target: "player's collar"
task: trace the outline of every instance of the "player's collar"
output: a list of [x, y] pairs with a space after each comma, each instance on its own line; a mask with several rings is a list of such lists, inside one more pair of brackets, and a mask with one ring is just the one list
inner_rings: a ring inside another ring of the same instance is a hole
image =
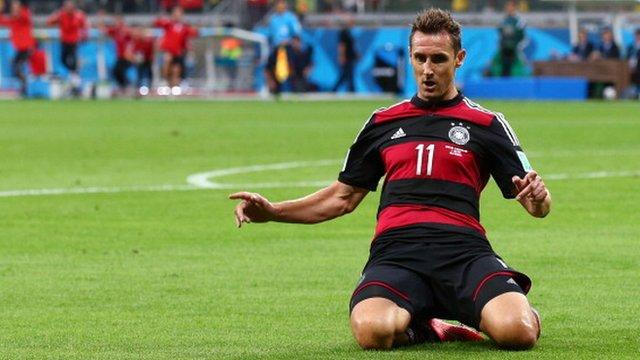
[[432, 102], [424, 100], [418, 97], [417, 94], [412, 97], [411, 102], [414, 106], [421, 108], [441, 108], [454, 106], [460, 103], [463, 99], [463, 95], [459, 90], [458, 93], [454, 98], [447, 100], [436, 102]]

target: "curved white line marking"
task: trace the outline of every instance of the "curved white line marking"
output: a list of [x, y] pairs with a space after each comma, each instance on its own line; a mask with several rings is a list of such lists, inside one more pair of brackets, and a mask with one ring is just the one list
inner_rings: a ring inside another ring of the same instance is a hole
[[[187, 183], [200, 188], [213, 189], [225, 189], [241, 187], [246, 185], [240, 184], [225, 184], [211, 181], [213, 179], [230, 175], [242, 174], [273, 170], [286, 170], [295, 168], [334, 165], [341, 162], [333, 159], [324, 159], [326, 160], [306, 161], [301, 161], [250, 166], [242, 167], [229, 168], [194, 174], [187, 177]], [[283, 187], [301, 187], [321, 185], [326, 185], [330, 181], [304, 181], [302, 182], [279, 182], [252, 184], [245, 184], [248, 186], [264, 188]]]
[[[341, 160], [317, 160], [315, 161], [303, 161], [269, 164], [222, 169], [190, 175], [187, 179], [188, 184], [146, 185], [135, 186], [68, 188], [32, 189], [10, 190], [0, 191], [0, 197], [16, 197], [73, 194], [94, 194], [136, 192], [158, 192], [187, 191], [211, 189], [217, 190], [224, 189], [235, 189], [248, 188], [253, 189], [276, 188], [311, 187], [320, 187], [329, 184], [333, 180], [319, 181], [280, 182], [248, 183], [244, 184], [238, 183], [224, 183], [212, 181], [214, 179], [225, 176], [272, 170], [285, 170], [297, 168], [317, 166], [327, 166], [341, 163]], [[636, 171], [602, 171], [596, 172], [547, 174], [543, 175], [545, 180], [593, 179], [610, 178], [640, 177], [640, 170]]]

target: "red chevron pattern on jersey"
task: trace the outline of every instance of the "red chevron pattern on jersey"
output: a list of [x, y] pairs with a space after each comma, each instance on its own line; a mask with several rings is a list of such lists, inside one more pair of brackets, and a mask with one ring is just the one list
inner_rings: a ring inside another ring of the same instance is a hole
[[476, 155], [470, 150], [450, 142], [430, 141], [410, 141], [387, 147], [382, 152], [382, 157], [386, 170], [386, 181], [392, 181], [402, 179], [413, 179], [428, 178], [456, 182], [473, 187], [477, 194], [484, 188], [490, 175], [485, 171], [481, 173], [476, 160]]
[[460, 101], [456, 101], [455, 105], [449, 106], [445, 103], [443, 106], [426, 108], [417, 106], [414, 101], [404, 101], [386, 108], [381, 109], [375, 112], [375, 123], [378, 124], [409, 117], [422, 116], [429, 115], [447, 117], [468, 121], [483, 126], [489, 126], [495, 116], [495, 114], [466, 99]]

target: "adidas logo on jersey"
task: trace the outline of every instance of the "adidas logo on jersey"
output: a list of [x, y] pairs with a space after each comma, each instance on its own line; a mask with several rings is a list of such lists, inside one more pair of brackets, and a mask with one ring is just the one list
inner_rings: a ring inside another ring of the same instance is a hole
[[402, 130], [404, 129], [400, 128], [392, 135], [391, 140], [401, 138], [406, 136], [406, 133]]

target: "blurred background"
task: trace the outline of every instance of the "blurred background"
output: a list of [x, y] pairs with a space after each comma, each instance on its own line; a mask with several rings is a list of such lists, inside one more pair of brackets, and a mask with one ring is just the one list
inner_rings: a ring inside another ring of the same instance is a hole
[[45, 0], [18, 1], [0, 0], [0, 98], [101, 98], [126, 97], [268, 98], [274, 96], [376, 96], [390, 93], [408, 97], [416, 91], [407, 57], [409, 26], [418, 10], [432, 6], [450, 10], [463, 26], [463, 45], [468, 51], [467, 61], [457, 74], [457, 84], [468, 97], [498, 99], [545, 99], [580, 100], [591, 98], [638, 99], [640, 44], [640, 1], [452, 0], [304, 0], [286, 1], [256, 0], [88, 0], [67, 1]]

